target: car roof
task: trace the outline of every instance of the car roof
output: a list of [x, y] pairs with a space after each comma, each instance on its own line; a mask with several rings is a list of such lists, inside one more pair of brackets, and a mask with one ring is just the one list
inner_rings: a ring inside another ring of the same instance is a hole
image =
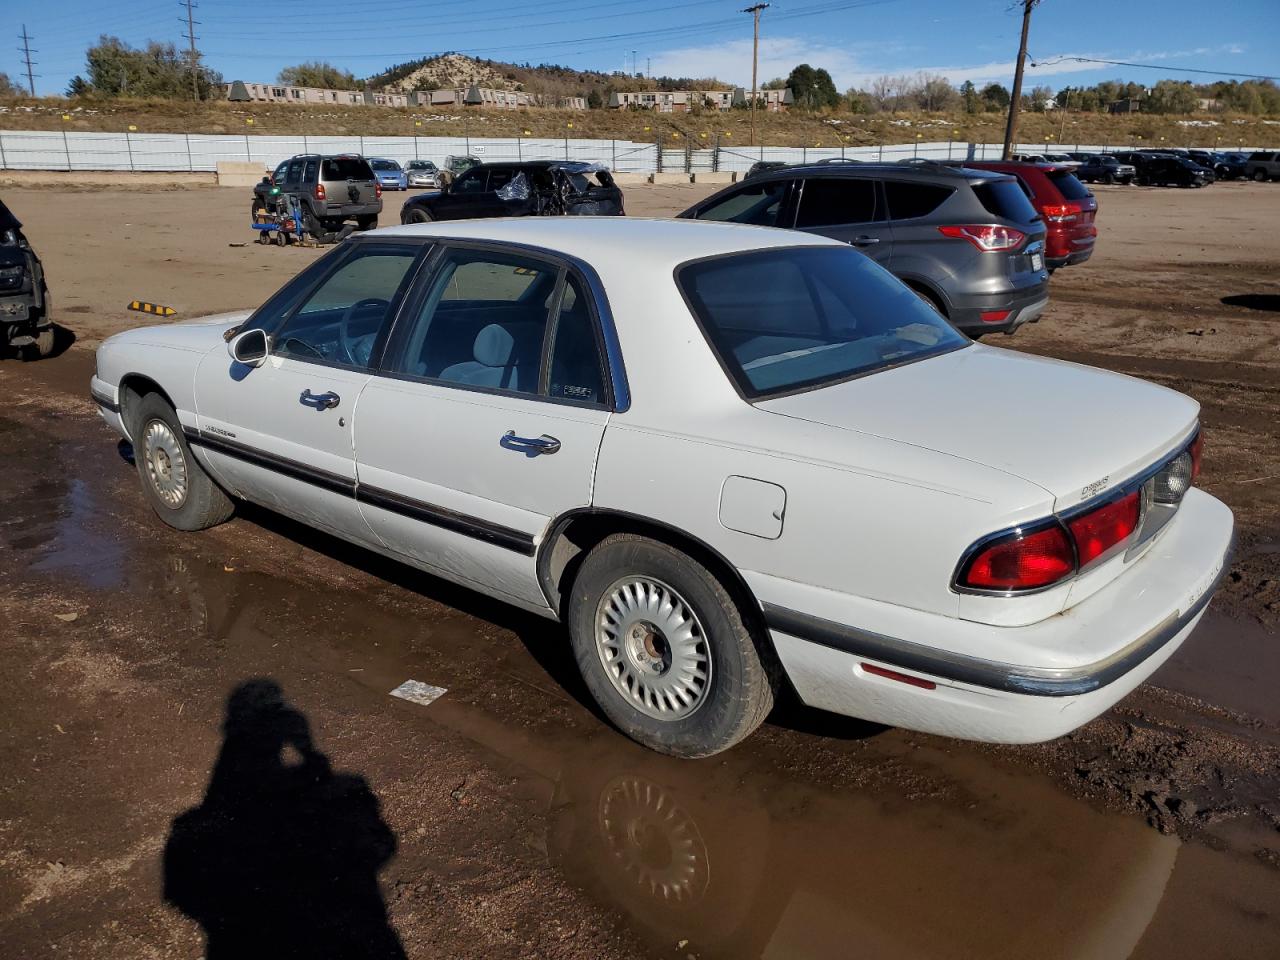
[[622, 217], [525, 217], [449, 221], [403, 225], [379, 230], [365, 237], [418, 236], [527, 245], [583, 260], [601, 272], [642, 270], [655, 273], [669, 273], [674, 267], [689, 260], [771, 248], [798, 246], [845, 246], [839, 241], [817, 235], [754, 226], [708, 221]]
[[819, 162], [786, 166], [761, 172], [752, 177], [752, 182], [786, 178], [798, 175], [811, 175], [864, 177], [868, 176], [900, 178], [935, 182], [941, 179], [953, 179], [960, 178], [975, 181], [998, 179], [1003, 175], [987, 171], [948, 165], [945, 161], [862, 162], [846, 160], [835, 162]]

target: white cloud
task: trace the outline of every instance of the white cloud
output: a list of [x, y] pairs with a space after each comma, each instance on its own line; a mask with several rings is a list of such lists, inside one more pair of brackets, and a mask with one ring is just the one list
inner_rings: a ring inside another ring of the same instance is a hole
[[[760, 46], [759, 82], [788, 74], [799, 62], [828, 69], [840, 91], [853, 87], [865, 88], [877, 77], [887, 75], [909, 75], [921, 72], [945, 76], [956, 86], [968, 80], [978, 84], [995, 81], [1007, 85], [1011, 83], [1015, 68], [1013, 59], [977, 64], [940, 66], [904, 64], [888, 67], [872, 67], [850, 51], [848, 46], [839, 47], [799, 37], [775, 37], [762, 40]], [[713, 77], [745, 88], [751, 86], [751, 40], [735, 40], [720, 45], [669, 50], [652, 58], [653, 75], [695, 77]], [[1043, 66], [1033, 67], [1029, 56], [1026, 80], [1033, 85], [1047, 78], [1076, 73], [1107, 70], [1109, 65], [1069, 59], [1091, 55], [1068, 53], [1042, 58]], [[1104, 58], [1140, 63], [1197, 56], [1244, 53], [1244, 46], [1232, 43], [1214, 47], [1108, 56]], [[878, 46], [857, 45], [858, 49], [882, 56], [886, 53], [901, 52], [886, 44]], [[1116, 71], [1128, 74], [1124, 67], [1115, 67]]]

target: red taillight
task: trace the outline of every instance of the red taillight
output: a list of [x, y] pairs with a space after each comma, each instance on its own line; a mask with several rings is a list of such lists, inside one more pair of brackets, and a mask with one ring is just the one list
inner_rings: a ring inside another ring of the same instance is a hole
[[997, 252], [1015, 249], [1025, 240], [1025, 234], [1013, 228], [995, 225], [945, 225], [938, 227], [939, 232], [950, 238], [967, 240], [982, 252]]
[[375, 179], [375, 199], [381, 198], [382, 194], [382, 190], [381, 183]]
[[321, 183], [317, 183], [314, 192], [314, 196], [316, 200], [326, 200], [326, 193], [324, 185]]
[[1192, 461], [1192, 469], [1191, 478], [1192, 482], [1196, 481], [1200, 475], [1204, 442], [1203, 427], [1198, 432], [1189, 449]]
[[1011, 312], [1010, 310], [1006, 310], [998, 311], [983, 311], [979, 314], [981, 322], [988, 323], [997, 323], [1002, 322], [1007, 319]]
[[1056, 204], [1046, 204], [1040, 210], [1047, 221], [1056, 223], [1069, 222], [1075, 221], [1083, 211], [1081, 205], [1076, 203]]
[[1071, 575], [1075, 570], [1074, 552], [1064, 529], [1056, 524], [1029, 535], [1015, 535], [983, 548], [973, 556], [962, 571], [958, 581], [960, 586], [984, 590], [1024, 590], [1047, 586]]
[[1103, 554], [1112, 547], [1128, 539], [1137, 527], [1139, 519], [1139, 492], [1135, 492], [1068, 521], [1068, 526], [1076, 545], [1078, 564], [1083, 567]]

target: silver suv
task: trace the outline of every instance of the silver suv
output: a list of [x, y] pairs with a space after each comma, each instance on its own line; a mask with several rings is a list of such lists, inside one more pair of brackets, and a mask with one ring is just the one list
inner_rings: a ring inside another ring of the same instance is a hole
[[326, 155], [308, 154], [294, 156], [284, 166], [283, 180], [279, 179], [278, 168], [276, 182], [282, 194], [297, 197], [302, 208], [303, 226], [314, 236], [339, 232], [345, 221], [353, 218], [361, 231], [376, 228], [382, 207], [381, 188], [367, 160], [358, 154]]

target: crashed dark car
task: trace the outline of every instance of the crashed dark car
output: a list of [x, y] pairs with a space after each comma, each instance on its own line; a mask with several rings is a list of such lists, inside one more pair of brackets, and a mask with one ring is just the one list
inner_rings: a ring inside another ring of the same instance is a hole
[[596, 163], [551, 161], [480, 164], [459, 175], [445, 190], [421, 194], [407, 201], [402, 207], [401, 222], [406, 224], [444, 220], [529, 216], [620, 216], [624, 214], [622, 193], [605, 166]]
[[43, 358], [53, 353], [55, 339], [55, 328], [48, 315], [48, 294], [41, 262], [22, 232], [21, 223], [0, 200], [0, 338], [0, 345], [18, 350], [23, 359]]

